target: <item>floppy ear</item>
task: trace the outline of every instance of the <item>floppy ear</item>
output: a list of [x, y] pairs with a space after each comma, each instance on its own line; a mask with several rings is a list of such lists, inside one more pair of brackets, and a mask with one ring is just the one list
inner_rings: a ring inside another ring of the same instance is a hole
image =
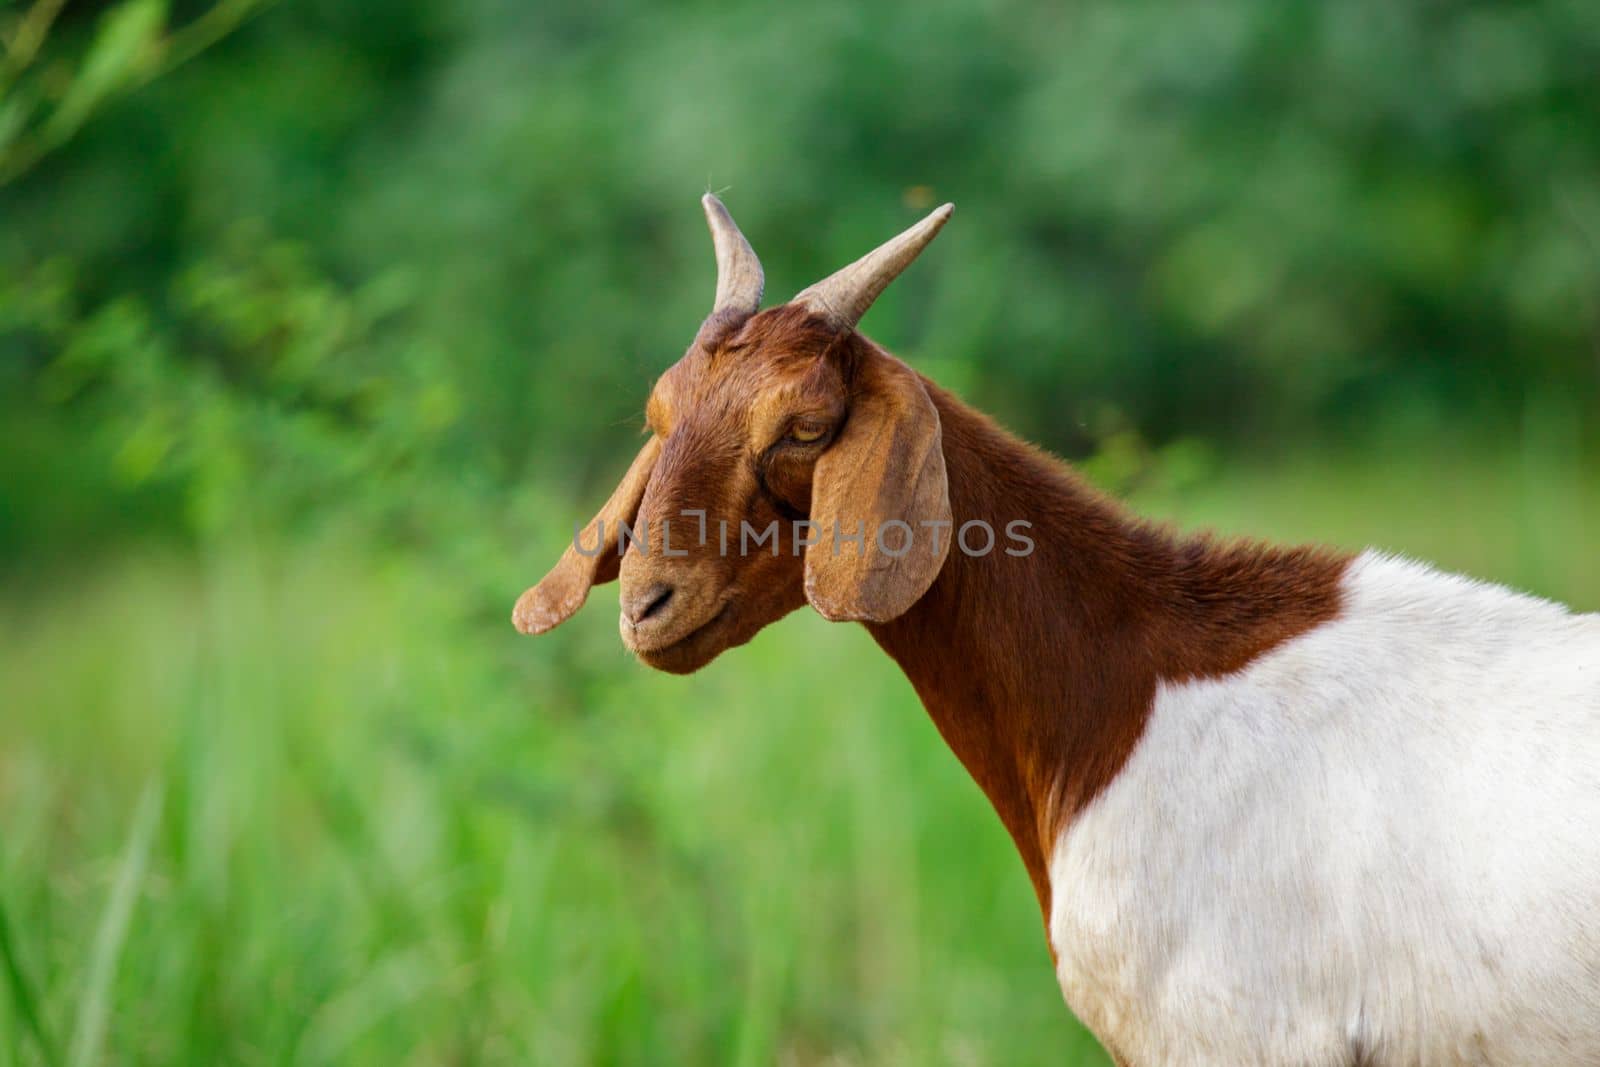
[[[901, 362], [886, 357], [865, 361], [858, 373], [859, 390], [839, 439], [818, 458], [813, 478], [811, 519], [816, 525], [817, 543], [807, 548], [804, 591], [811, 605], [830, 621], [886, 622], [904, 613], [929, 589], [945, 561], [953, 535], [939, 416], [919, 378]], [[846, 540], [860, 525], [861, 543]], [[944, 524], [941, 528], [925, 526], [925, 522]]]
[[[552, 570], [535, 586], [523, 593], [515, 605], [512, 618], [514, 626], [524, 634], [542, 634], [563, 622], [583, 606], [592, 585], [614, 581], [620, 570], [619, 524], [633, 522], [660, 451], [660, 440], [653, 435], [640, 451], [608, 501], [568, 547]], [[587, 555], [576, 550], [578, 544], [595, 547], [595, 551]], [[598, 543], [603, 533], [605, 545]]]

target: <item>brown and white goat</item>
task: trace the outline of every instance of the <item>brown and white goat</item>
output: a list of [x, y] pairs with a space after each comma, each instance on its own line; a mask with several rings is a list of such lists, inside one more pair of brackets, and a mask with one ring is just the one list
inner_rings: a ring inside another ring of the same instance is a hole
[[1039, 898], [1065, 999], [1124, 1065], [1600, 1064], [1600, 618], [1387, 556], [1187, 539], [1134, 520], [1055, 460], [1019, 441], [855, 331], [862, 313], [950, 217], [949, 206], [784, 305], [761, 312], [762, 270], [720, 201], [704, 198], [720, 267], [715, 305], [687, 352], [655, 385], [646, 410], [650, 436], [614, 494], [547, 577], [518, 601], [513, 620], [523, 632], [542, 633], [576, 612], [593, 584], [620, 576], [622, 640], [647, 665], [689, 673], [806, 602], [831, 621], [860, 621], [909, 677], [942, 735], [987, 795], [1016, 844]]

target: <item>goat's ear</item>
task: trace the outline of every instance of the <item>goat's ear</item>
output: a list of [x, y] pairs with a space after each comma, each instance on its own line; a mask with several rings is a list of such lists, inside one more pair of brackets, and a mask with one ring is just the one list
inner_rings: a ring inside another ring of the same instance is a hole
[[[522, 594], [515, 605], [512, 618], [514, 626], [524, 634], [541, 634], [564, 622], [582, 606], [592, 586], [615, 580], [620, 570], [619, 533], [620, 524], [633, 522], [660, 451], [660, 440], [653, 435], [640, 451], [611, 497], [565, 551], [556, 565], [539, 583]], [[577, 551], [581, 543], [589, 554]], [[603, 534], [605, 545], [599, 544]]]
[[908, 367], [889, 356], [867, 360], [859, 369], [857, 395], [839, 439], [821, 455], [815, 467], [810, 513], [817, 542], [807, 549], [804, 590], [811, 605], [829, 621], [885, 622], [904, 613], [926, 592], [936, 578], [949, 551], [951, 514], [938, 413], [921, 381]]

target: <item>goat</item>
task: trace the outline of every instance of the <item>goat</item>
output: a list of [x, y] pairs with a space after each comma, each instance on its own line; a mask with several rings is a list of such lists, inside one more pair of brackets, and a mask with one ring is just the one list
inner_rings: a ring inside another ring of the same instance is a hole
[[1391, 556], [1189, 538], [1137, 521], [1062, 464], [1007, 433], [857, 332], [860, 316], [949, 219], [950, 205], [783, 305], [760, 311], [763, 275], [755, 254], [719, 200], [704, 197], [719, 270], [715, 304], [684, 356], [655, 383], [646, 409], [649, 437], [611, 498], [513, 614], [518, 630], [541, 634], [575, 613], [594, 584], [620, 577], [621, 639], [647, 666], [690, 673], [806, 602], [830, 621], [859, 621], [905, 672], [943, 737], [985, 793], [1014, 841], [1039, 900], [1063, 998], [1122, 1065], [1600, 1064], [1600, 618]]

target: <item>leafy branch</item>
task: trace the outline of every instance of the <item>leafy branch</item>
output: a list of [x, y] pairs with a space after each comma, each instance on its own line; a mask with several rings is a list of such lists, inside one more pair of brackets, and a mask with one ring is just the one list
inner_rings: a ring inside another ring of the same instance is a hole
[[125, 0], [102, 15], [88, 47], [69, 80], [56, 78], [57, 63], [45, 52], [65, 0], [35, 0], [5, 41], [0, 64], [0, 186], [16, 180], [77, 133], [90, 118], [111, 101], [145, 85], [213, 46], [274, 0], [221, 0], [199, 17], [178, 28], [168, 27], [168, 0]]

